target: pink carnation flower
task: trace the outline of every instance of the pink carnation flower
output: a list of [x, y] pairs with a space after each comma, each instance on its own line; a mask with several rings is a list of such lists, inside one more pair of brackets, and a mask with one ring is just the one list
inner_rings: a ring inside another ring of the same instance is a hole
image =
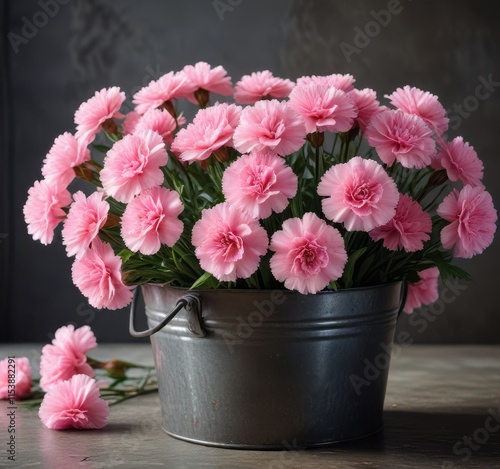
[[125, 93], [121, 91], [119, 87], [113, 87], [108, 89], [104, 88], [100, 91], [96, 91], [94, 96], [87, 101], [81, 104], [79, 108], [75, 113], [75, 124], [77, 124], [75, 137], [85, 145], [87, 145], [94, 140], [96, 134], [100, 131], [102, 126], [107, 120], [115, 118], [123, 118], [123, 114], [119, 112], [121, 106], [126, 98]]
[[262, 99], [270, 98], [279, 99], [286, 98], [290, 93], [294, 86], [293, 82], [287, 79], [276, 78], [269, 70], [263, 70], [265, 71], [255, 72], [250, 75], [243, 76], [240, 81], [235, 85], [234, 96], [235, 101], [241, 104], [253, 104]]
[[483, 176], [483, 164], [473, 147], [466, 143], [460, 135], [448, 143], [444, 143], [442, 148], [433, 162], [432, 167], [438, 170], [445, 169], [449, 179], [454, 182], [461, 180], [464, 185], [476, 186], [481, 185], [481, 181]]
[[68, 379], [77, 374], [82, 374], [94, 377], [94, 370], [87, 362], [86, 353], [97, 346], [96, 338], [89, 326], [85, 326], [75, 329], [73, 325], [60, 327], [56, 332], [51, 344], [45, 345], [42, 350], [40, 366], [40, 386], [45, 391], [49, 390], [55, 383]]
[[436, 152], [435, 143], [432, 137], [432, 132], [419, 116], [395, 110], [390, 110], [378, 113], [373, 116], [367, 128], [365, 136], [371, 146], [375, 147], [380, 159], [390, 167], [397, 160], [403, 167], [420, 169], [431, 164]]
[[278, 155], [283, 156], [288, 155], [302, 147], [307, 133], [302, 118], [293, 108], [286, 103], [275, 100], [259, 101], [252, 107], [245, 108], [241, 115], [240, 123], [236, 129], [233, 138], [235, 148], [242, 153], [269, 150]]
[[369, 231], [388, 222], [395, 215], [399, 197], [399, 193], [393, 180], [376, 161], [363, 159], [357, 155], [346, 163], [334, 165], [323, 176], [318, 187], [318, 195], [328, 197], [322, 200], [323, 213], [330, 220], [343, 223], [346, 229], [350, 231], [354, 230]]
[[390, 95], [386, 96], [390, 101], [393, 106], [407, 113], [413, 114], [422, 118], [431, 129], [436, 130], [440, 134], [447, 130], [449, 120], [446, 116], [446, 112], [442, 105], [438, 102], [438, 97], [428, 92], [425, 92], [417, 88], [406, 85], [404, 88], [399, 88]]
[[79, 429], [98, 429], [102, 428], [107, 424], [107, 420], [109, 416], [109, 408], [107, 402], [100, 397], [99, 389], [96, 384], [95, 380], [86, 375], [78, 374], [68, 380], [59, 382], [49, 389], [42, 402], [39, 411], [39, 416], [44, 426], [50, 429], [61, 430], [72, 428]]
[[287, 220], [283, 223], [282, 230], [276, 231], [272, 237], [270, 249], [275, 252], [270, 261], [271, 270], [275, 278], [284, 283], [286, 288], [298, 291], [303, 294], [315, 293], [326, 287], [329, 283], [342, 275], [347, 260], [347, 256], [344, 246], [344, 242], [338, 230], [327, 224], [313, 213], [308, 212], [302, 219], [292, 218]]
[[154, 131], [160, 135], [166, 145], [170, 144], [173, 140], [173, 135], [177, 127], [176, 119], [166, 110], [152, 109], [147, 111], [137, 122], [135, 126], [134, 133], [149, 130]]
[[233, 104], [216, 104], [208, 108], [199, 110], [192, 123], [185, 128], [180, 130], [176, 136], [172, 144], [171, 149], [183, 161], [189, 162], [206, 160], [216, 151], [225, 146], [232, 146], [233, 135], [240, 118], [241, 111], [241, 107]]
[[234, 281], [238, 278], [248, 278], [257, 270], [261, 257], [267, 252], [268, 244], [267, 232], [262, 228], [257, 220], [247, 213], [226, 203], [222, 203], [211, 208], [203, 210], [201, 219], [197, 221], [193, 228], [192, 235], [192, 243], [196, 248], [195, 253], [200, 262], [201, 267], [221, 281]]
[[125, 286], [122, 280], [121, 273], [122, 260], [114, 254], [113, 250], [109, 244], [101, 242], [99, 238], [96, 238], [80, 258], [76, 258], [72, 267], [72, 276], [73, 282], [88, 299], [90, 305], [96, 308], [106, 308], [112, 310], [121, 308], [126, 306], [132, 301], [132, 287]]
[[106, 193], [123, 203], [128, 203], [134, 196], [147, 189], [162, 184], [164, 177], [161, 167], [167, 164], [168, 157], [162, 137], [154, 131], [147, 130], [126, 136], [116, 142], [108, 152], [104, 160], [104, 166], [100, 173], [101, 182]]
[[141, 193], [128, 204], [122, 217], [121, 235], [127, 247], [134, 252], [139, 252], [145, 255], [155, 254], [163, 243], [171, 247], [176, 243], [183, 231], [183, 223], [177, 218], [183, 210], [182, 203], [177, 192], [161, 187], [155, 187]]
[[193, 89], [184, 73], [176, 72], [178, 73], [170, 72], [157, 79], [152, 81], [146, 86], [137, 92], [133, 97], [133, 103], [136, 104], [135, 111], [142, 114], [151, 109], [155, 109], [163, 106], [175, 99], [184, 97]]
[[[31, 392], [32, 380], [30, 363], [28, 358], [24, 357], [17, 357], [15, 358], [6, 358], [0, 361], [0, 399], [18, 400], [29, 396]], [[16, 368], [12, 368], [13, 364]], [[12, 375], [15, 378], [12, 380]]]
[[354, 89], [348, 93], [358, 111], [358, 113], [355, 120], [364, 133], [371, 119], [376, 113], [380, 112], [380, 104], [376, 96], [376, 92], [368, 88], [360, 90]]
[[99, 230], [105, 225], [108, 215], [109, 209], [109, 205], [103, 198], [103, 192], [95, 192], [87, 198], [81, 190], [74, 194], [74, 200], [67, 215], [62, 232], [63, 243], [66, 247], [67, 255], [80, 257], [90, 244], [98, 236]]
[[[233, 91], [231, 82], [231, 78], [227, 76], [227, 72], [221, 65], [213, 68], [206, 62], [199, 62], [194, 65], [188, 65], [184, 67], [182, 72], [184, 73], [193, 92], [199, 89], [205, 90], [212, 93], [227, 96], [231, 95]], [[186, 95], [187, 99], [196, 104], [197, 100], [194, 95], [194, 92]]]
[[357, 109], [351, 99], [346, 93], [328, 85], [313, 84], [309, 85], [297, 85], [290, 94], [289, 101], [290, 106], [293, 108], [303, 117], [307, 133], [328, 131], [335, 132], [345, 132], [352, 128], [354, 119], [357, 115]]
[[124, 120], [122, 124], [122, 131], [125, 135], [134, 133], [138, 122], [140, 119], [142, 115], [135, 111], [131, 111], [126, 115]]
[[439, 272], [438, 267], [433, 267], [428, 269], [418, 272], [420, 279], [418, 282], [408, 284], [408, 293], [403, 311], [409, 314], [415, 309], [423, 305], [427, 305], [431, 304], [437, 300], [439, 296], [438, 288]]
[[90, 150], [75, 138], [72, 134], [66, 132], [55, 139], [54, 143], [46, 157], [43, 163], [42, 174], [47, 181], [55, 182], [60, 187], [67, 187], [73, 180], [75, 176], [74, 168], [91, 159]]
[[346, 93], [352, 91], [354, 87], [355, 80], [353, 76], [349, 74], [333, 74], [326, 76], [306, 76], [302, 77], [297, 80], [297, 86], [301, 86], [315, 84], [326, 85], [331, 86]]
[[55, 228], [65, 218], [66, 214], [63, 208], [71, 205], [71, 194], [63, 185], [62, 189], [57, 183], [44, 180], [40, 181], [35, 181], [34, 185], [28, 191], [28, 198], [23, 208], [24, 218], [28, 226], [28, 234], [32, 235], [34, 240], [39, 240], [42, 244], [47, 245], [52, 242]]
[[463, 258], [470, 258], [477, 254], [479, 254], [491, 244], [496, 230], [497, 213], [494, 207], [491, 195], [480, 186], [465, 186], [459, 193], [456, 189], [444, 198], [437, 210], [437, 214], [450, 223], [441, 230], [441, 243], [447, 249], [452, 249], [455, 256]]
[[432, 221], [430, 215], [422, 209], [419, 203], [415, 201], [409, 196], [405, 194], [400, 194], [399, 200], [396, 209], [396, 213], [390, 221], [383, 225], [376, 228], [369, 233], [372, 239], [376, 241], [383, 239], [383, 246], [390, 250], [404, 249], [407, 253], [422, 250], [424, 241], [431, 239], [429, 235], [432, 230]]
[[254, 153], [247, 155], [243, 155], [231, 164], [224, 172], [222, 183], [223, 192], [228, 203], [246, 211], [255, 218], [268, 218], [272, 212], [281, 213], [288, 205], [288, 199], [294, 197], [297, 191], [297, 177], [290, 167], [286, 165], [284, 159], [269, 153]]

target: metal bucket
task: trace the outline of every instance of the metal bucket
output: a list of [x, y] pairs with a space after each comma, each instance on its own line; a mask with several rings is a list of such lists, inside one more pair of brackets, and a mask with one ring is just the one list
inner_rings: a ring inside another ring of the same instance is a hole
[[361, 438], [378, 432], [382, 427], [382, 415], [392, 343], [398, 315], [404, 302], [404, 290], [401, 282], [378, 286], [306, 295], [288, 291], [252, 290], [189, 290], [156, 285], [143, 285], [142, 289], [150, 329], [141, 333], [134, 330], [133, 321], [136, 297], [131, 309], [131, 334], [137, 336], [151, 336], [159, 387], [163, 429], [170, 435], [183, 440], [206, 445], [235, 448], [274, 449], [312, 447]]

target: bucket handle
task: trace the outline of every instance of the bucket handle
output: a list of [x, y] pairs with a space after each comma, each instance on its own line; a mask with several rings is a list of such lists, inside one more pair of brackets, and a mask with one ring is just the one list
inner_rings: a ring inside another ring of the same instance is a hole
[[154, 334], [160, 330], [166, 325], [179, 313], [183, 307], [187, 311], [188, 328], [196, 337], [206, 337], [206, 331], [202, 328], [201, 318], [201, 299], [199, 295], [193, 293], [189, 293], [180, 298], [177, 302], [173, 310], [159, 323], [151, 328], [143, 331], [139, 331], [135, 330], [134, 322], [136, 305], [140, 295], [141, 288], [139, 285], [135, 290], [130, 310], [129, 333], [134, 337], [139, 338], [148, 337]]

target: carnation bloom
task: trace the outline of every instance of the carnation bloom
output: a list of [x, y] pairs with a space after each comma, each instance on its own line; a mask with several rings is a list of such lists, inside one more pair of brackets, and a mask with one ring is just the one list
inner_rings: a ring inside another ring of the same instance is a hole
[[385, 224], [374, 229], [369, 233], [372, 239], [376, 241], [383, 239], [383, 246], [390, 250], [404, 249], [407, 252], [413, 252], [423, 249], [423, 243], [431, 238], [429, 235], [432, 230], [432, 221], [430, 215], [422, 209], [419, 203], [415, 201], [409, 196], [405, 194], [400, 194], [396, 212], [393, 218]]
[[[231, 82], [231, 78], [227, 76], [227, 72], [221, 65], [213, 68], [206, 62], [199, 62], [194, 65], [188, 65], [183, 68], [183, 72], [186, 77], [194, 93], [199, 89], [225, 96], [231, 95], [233, 91]], [[187, 99], [196, 104], [198, 102], [193, 92], [186, 95]]]
[[270, 71], [264, 70], [265, 71], [255, 72], [250, 75], [243, 76], [239, 82], [235, 85], [234, 96], [235, 101], [241, 104], [253, 104], [262, 99], [270, 98], [279, 99], [286, 98], [294, 87], [294, 83], [291, 80], [274, 77]]
[[285, 221], [280, 231], [276, 231], [272, 237], [270, 249], [275, 252], [270, 261], [271, 270], [277, 280], [284, 282], [286, 288], [298, 291], [303, 294], [316, 293], [341, 276], [347, 260], [347, 256], [343, 240], [338, 230], [332, 227], [312, 213], [307, 212], [302, 219], [292, 218]]
[[185, 97], [187, 93], [191, 91], [192, 87], [184, 73], [178, 73], [170, 72], [157, 79], [152, 81], [146, 86], [137, 92], [133, 97], [133, 103], [136, 104], [135, 111], [142, 114], [151, 109], [155, 109], [163, 106], [167, 106], [173, 100], [177, 98]]
[[88, 299], [90, 305], [96, 308], [106, 308], [112, 310], [121, 308], [126, 306], [132, 301], [132, 296], [131, 287], [124, 285], [121, 275], [121, 269], [122, 263], [121, 258], [115, 255], [110, 245], [102, 242], [99, 238], [96, 238], [80, 258], [76, 258], [72, 267], [72, 276], [73, 282]]
[[357, 109], [351, 99], [346, 93], [328, 85], [311, 84], [309, 85], [297, 85], [290, 94], [289, 101], [290, 106], [296, 110], [304, 119], [306, 130], [308, 133], [329, 131], [334, 132], [345, 132], [352, 128], [354, 119], [357, 114]]
[[104, 160], [104, 166], [100, 173], [101, 182], [106, 193], [121, 202], [127, 203], [136, 195], [142, 191], [161, 184], [164, 179], [161, 167], [167, 164], [168, 157], [162, 137], [154, 131], [147, 130], [126, 136], [116, 142], [108, 152]]
[[88, 325], [75, 329], [73, 325], [60, 327], [56, 332], [51, 344], [45, 345], [42, 350], [40, 366], [40, 385], [43, 390], [47, 391], [57, 382], [69, 379], [76, 374], [83, 374], [94, 377], [94, 370], [87, 362], [86, 353], [97, 346], [96, 337]]
[[480, 186], [473, 187], [467, 185], [459, 192], [455, 190], [446, 196], [437, 209], [437, 214], [450, 223], [441, 230], [441, 243], [447, 249], [453, 249], [454, 256], [464, 258], [470, 258], [480, 253], [492, 243], [496, 229], [497, 213], [494, 207], [491, 195]]
[[78, 141], [71, 133], [67, 132], [55, 138], [54, 143], [46, 157], [43, 163], [42, 174], [47, 181], [55, 182], [60, 187], [66, 187], [72, 182], [75, 177], [74, 168], [91, 159], [90, 151], [87, 146]]
[[419, 116], [396, 110], [389, 110], [374, 114], [367, 128], [365, 136], [371, 146], [375, 147], [380, 159], [390, 167], [397, 160], [403, 167], [420, 169], [430, 164], [436, 153], [435, 142], [432, 136], [432, 131]]
[[445, 169], [449, 179], [454, 182], [461, 180], [464, 185], [476, 186], [481, 185], [481, 181], [483, 176], [483, 164], [473, 147], [466, 143], [460, 135], [448, 143], [443, 143], [443, 147], [433, 162], [432, 166], [438, 170]]
[[389, 177], [380, 164], [372, 160], [365, 160], [357, 155], [346, 163], [334, 165], [323, 176], [318, 187], [318, 194], [328, 197], [322, 200], [323, 211], [326, 217], [335, 222], [342, 222], [348, 231], [354, 230], [369, 231], [388, 222], [395, 214], [399, 196], [395, 182]]
[[326, 85], [334, 87], [339, 90], [343, 91], [347, 93], [353, 90], [355, 81], [356, 81], [352, 75], [348, 74], [333, 74], [325, 76], [305, 76], [298, 78], [297, 82], [297, 86], [302, 86], [306, 85], [315, 84]]
[[423, 305], [428, 305], [436, 301], [439, 296], [438, 289], [439, 271], [437, 267], [434, 267], [418, 272], [420, 279], [418, 282], [408, 284], [408, 291], [405, 304], [403, 310], [406, 313], [410, 313], [415, 309]]
[[399, 88], [390, 95], [386, 96], [390, 101], [393, 106], [407, 113], [414, 114], [421, 117], [431, 129], [436, 130], [440, 134], [447, 130], [449, 120], [446, 116], [446, 112], [442, 105], [438, 102], [438, 97], [428, 92], [425, 92], [417, 88], [406, 85], [404, 88]]
[[80, 105], [79, 109], [75, 112], [76, 138], [86, 145], [93, 141], [96, 135], [101, 129], [104, 123], [110, 119], [117, 118], [123, 118], [123, 114], [119, 112], [121, 106], [126, 98], [125, 93], [121, 91], [119, 87], [113, 87], [108, 89], [104, 88], [100, 91], [96, 91], [95, 95], [85, 102]]
[[128, 204], [122, 217], [121, 235], [126, 245], [131, 251], [149, 255], [156, 253], [163, 243], [171, 247], [176, 243], [183, 231], [183, 223], [177, 218], [184, 209], [177, 192], [161, 187], [153, 187], [137, 196]]
[[125, 135], [129, 134], [133, 134], [136, 128], [137, 124], [140, 119], [142, 115], [135, 111], [130, 111], [125, 117], [125, 118], [122, 123], [122, 130]]
[[56, 183], [43, 180], [41, 181], [35, 181], [34, 185], [28, 190], [28, 198], [23, 208], [24, 218], [28, 226], [28, 233], [32, 236], [34, 240], [39, 240], [42, 244], [47, 245], [52, 242], [55, 228], [65, 218], [66, 214], [63, 208], [69, 206], [71, 202], [71, 194], [65, 187], [61, 187]]
[[98, 429], [102, 428], [106, 425], [109, 414], [109, 410], [108, 403], [100, 397], [99, 389], [95, 380], [84, 374], [78, 374], [67, 380], [59, 382], [49, 389], [40, 405], [39, 416], [44, 426], [50, 429], [61, 430], [72, 428], [81, 429]]
[[358, 111], [358, 113], [355, 120], [363, 132], [365, 131], [371, 119], [376, 113], [380, 112], [380, 104], [376, 96], [376, 92], [368, 88], [360, 90], [354, 89], [348, 93]]
[[255, 218], [268, 218], [272, 212], [281, 213], [288, 205], [288, 199], [294, 197], [297, 191], [297, 177], [290, 167], [286, 165], [284, 159], [270, 153], [253, 152], [255, 153], [242, 156], [232, 163], [224, 172], [222, 183], [222, 188], [227, 202], [246, 211]]
[[195, 253], [200, 262], [202, 269], [208, 272], [221, 281], [234, 281], [238, 278], [248, 278], [257, 270], [261, 257], [267, 252], [268, 244], [267, 232], [261, 227], [257, 220], [247, 213], [227, 203], [223, 203], [202, 211], [201, 219], [197, 221], [193, 228], [192, 235], [192, 243], [196, 248]]
[[257, 151], [269, 150], [278, 155], [283, 156], [288, 155], [302, 147], [307, 133], [302, 118], [293, 108], [286, 103], [275, 100], [257, 102], [253, 107], [248, 107], [243, 110], [239, 124], [235, 131], [233, 138], [235, 148], [242, 153]]
[[94, 192], [87, 198], [81, 190], [74, 194], [74, 200], [67, 215], [62, 232], [63, 244], [66, 246], [67, 256], [81, 256], [93, 240], [98, 236], [99, 230], [103, 227], [106, 222], [109, 210], [109, 204], [103, 198], [103, 192]]
[[32, 383], [31, 368], [29, 359], [25, 357], [17, 357], [13, 358], [6, 358], [0, 361], [0, 399], [18, 400], [30, 395]]
[[[166, 110], [154, 109], [150, 109], [136, 122], [133, 133], [149, 130], [154, 131], [160, 135], [166, 145], [170, 144], [173, 140], [173, 134], [177, 127], [178, 123], [174, 117]], [[185, 122], [184, 118], [180, 119]]]
[[183, 161], [189, 162], [206, 160], [215, 152], [225, 146], [233, 146], [232, 140], [235, 129], [239, 121], [241, 112], [241, 107], [233, 104], [229, 104], [216, 104], [208, 108], [199, 110], [192, 123], [185, 128], [180, 130], [176, 136], [172, 144], [171, 149]]

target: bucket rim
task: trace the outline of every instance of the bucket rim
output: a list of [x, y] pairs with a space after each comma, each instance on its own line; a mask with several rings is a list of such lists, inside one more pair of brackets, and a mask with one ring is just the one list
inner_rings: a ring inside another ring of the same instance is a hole
[[397, 280], [395, 281], [388, 282], [381, 284], [364, 286], [348, 288], [344, 288], [336, 290], [322, 290], [312, 294], [303, 294], [295, 290], [283, 289], [269, 289], [219, 288], [214, 288], [210, 289], [206, 288], [198, 289], [192, 289], [188, 287], [183, 287], [173, 286], [166, 283], [147, 283], [139, 285], [142, 287], [153, 287], [166, 288], [182, 292], [205, 293], [233, 292], [236, 293], [262, 293], [279, 292], [285, 294], [292, 294], [307, 297], [313, 297], [317, 295], [326, 295], [342, 293], [357, 292], [361, 291], [374, 290], [386, 287], [387, 288], [399, 285], [403, 287], [405, 280]]

